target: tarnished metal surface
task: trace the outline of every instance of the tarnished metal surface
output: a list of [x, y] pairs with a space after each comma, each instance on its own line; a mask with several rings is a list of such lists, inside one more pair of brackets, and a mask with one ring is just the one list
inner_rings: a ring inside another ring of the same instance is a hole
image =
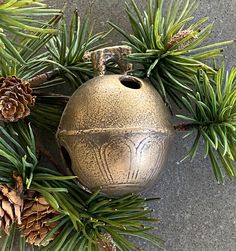
[[123, 75], [108, 75], [94, 78], [83, 85], [74, 93], [65, 110], [57, 134], [58, 142], [62, 149], [63, 154], [68, 166], [74, 174], [78, 176], [80, 183], [92, 191], [99, 189], [110, 196], [117, 196], [123, 194], [142, 191], [154, 182], [164, 165], [166, 158], [169, 146], [173, 133], [172, 127], [168, 120], [169, 112], [159, 95], [149, 83], [134, 77]]

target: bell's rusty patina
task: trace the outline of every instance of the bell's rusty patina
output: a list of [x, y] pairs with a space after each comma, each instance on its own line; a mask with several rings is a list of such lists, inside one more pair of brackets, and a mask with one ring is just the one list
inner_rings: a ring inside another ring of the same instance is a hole
[[74, 94], [71, 98], [65, 110], [61, 120], [57, 135], [58, 141], [67, 164], [74, 174], [78, 176], [79, 182], [90, 190], [95, 191], [99, 189], [106, 194], [110, 196], [117, 196], [129, 193], [142, 191], [154, 182], [164, 165], [173, 133], [173, 128], [169, 121], [169, 113], [160, 96], [150, 83], [134, 77], [125, 75], [108, 75], [97, 77], [82, 85]]

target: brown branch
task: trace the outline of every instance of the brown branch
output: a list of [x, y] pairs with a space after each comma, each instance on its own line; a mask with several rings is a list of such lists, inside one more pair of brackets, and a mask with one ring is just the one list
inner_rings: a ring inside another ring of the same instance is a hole
[[34, 95], [38, 97], [38, 98], [42, 97], [43, 98], [59, 98], [60, 100], [60, 102], [65, 103], [67, 103], [69, 101], [70, 97], [71, 96], [65, 95], [54, 93], [48, 92], [50, 93], [45, 93], [34, 91], [33, 94]]
[[60, 165], [55, 159], [52, 155], [44, 146], [41, 142], [39, 132], [37, 131], [35, 131], [36, 147], [38, 155], [38, 158], [39, 160], [42, 155], [46, 157], [51, 164], [58, 170], [62, 170]]
[[42, 74], [36, 76], [28, 80], [28, 81], [30, 84], [32, 88], [37, 87], [42, 85], [46, 82], [52, 80], [58, 76], [60, 75], [60, 71], [57, 67], [57, 69], [52, 70]]
[[175, 131], [189, 131], [197, 127], [199, 125], [192, 123], [186, 124], [182, 123], [182, 124], [175, 125], [174, 127]]
[[61, 170], [61, 166], [59, 164], [52, 155], [43, 145], [38, 142], [37, 143], [37, 148], [38, 152], [45, 156], [48, 160], [57, 170]]

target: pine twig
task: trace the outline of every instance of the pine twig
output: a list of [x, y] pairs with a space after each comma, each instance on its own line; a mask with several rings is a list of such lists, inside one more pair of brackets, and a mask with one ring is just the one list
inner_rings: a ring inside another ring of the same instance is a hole
[[42, 74], [36, 76], [28, 80], [32, 88], [37, 87], [42, 85], [46, 82], [52, 80], [60, 75], [60, 70], [57, 68], [55, 69]]
[[54, 158], [52, 155], [42, 144], [38, 143], [37, 144], [37, 148], [38, 152], [45, 156], [52, 165], [58, 170], [62, 170], [61, 166], [59, 164]]
[[187, 123], [183, 123], [181, 124], [175, 125], [174, 128], [175, 131], [181, 131], [179, 132], [184, 131], [189, 131], [195, 128], [197, 125], [193, 123], [185, 124]]
[[36, 148], [39, 155], [40, 157], [40, 155], [44, 155], [53, 166], [58, 170], [62, 170], [61, 166], [60, 165], [55, 159], [49, 151], [42, 145], [40, 141], [38, 132], [36, 130], [35, 134], [36, 142]]
[[65, 95], [64, 95], [56, 93], [48, 92], [47, 94], [46, 92], [44, 93], [35, 91], [32, 93], [38, 97], [41, 97], [46, 98], [44, 97], [55, 98], [60, 98], [60, 101], [63, 103], [67, 103], [69, 101], [70, 97], [71, 96]]

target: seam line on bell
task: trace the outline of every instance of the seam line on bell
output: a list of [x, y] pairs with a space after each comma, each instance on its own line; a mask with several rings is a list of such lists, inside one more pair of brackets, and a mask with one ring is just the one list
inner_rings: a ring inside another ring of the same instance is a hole
[[169, 129], [165, 130], [161, 129], [159, 131], [155, 130], [148, 129], [142, 128], [102, 128], [104, 129], [98, 128], [92, 128], [94, 129], [76, 130], [62, 130], [58, 132], [58, 135], [66, 134], [66, 135], [70, 136], [78, 135], [86, 133], [92, 133], [90, 132], [96, 133], [100, 132], [113, 131], [127, 131], [127, 133], [131, 132], [129, 130], [144, 132], [155, 133], [161, 133], [169, 135], [172, 134], [173, 131]]

